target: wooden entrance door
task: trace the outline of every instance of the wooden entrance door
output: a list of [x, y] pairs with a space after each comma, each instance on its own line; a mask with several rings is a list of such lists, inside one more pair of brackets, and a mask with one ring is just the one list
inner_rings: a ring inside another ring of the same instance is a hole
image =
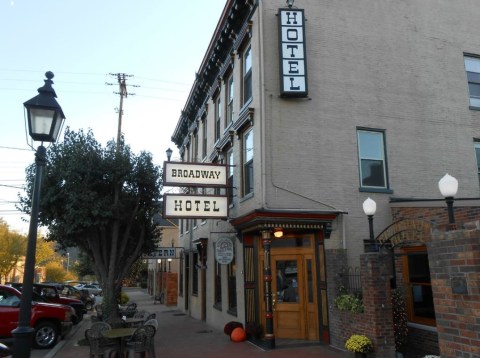
[[275, 250], [272, 253], [271, 259], [272, 267], [272, 291], [274, 294], [274, 328], [275, 336], [279, 338], [317, 340], [319, 339], [318, 312], [315, 283], [316, 282], [313, 255], [306, 253], [282, 253]]

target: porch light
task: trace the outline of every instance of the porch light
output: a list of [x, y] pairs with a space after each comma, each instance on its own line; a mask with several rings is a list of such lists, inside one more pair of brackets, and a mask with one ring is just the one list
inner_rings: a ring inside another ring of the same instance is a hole
[[449, 225], [448, 230], [456, 230], [456, 226], [455, 222], [453, 205], [454, 201], [454, 197], [457, 193], [458, 189], [458, 181], [455, 177], [451, 176], [447, 173], [439, 180], [438, 184], [441, 194], [445, 199], [447, 206], [448, 215], [449, 221]]
[[283, 237], [284, 233], [283, 234], [283, 229], [281, 228], [275, 228], [274, 231], [274, 236], [275, 238], [279, 238]]

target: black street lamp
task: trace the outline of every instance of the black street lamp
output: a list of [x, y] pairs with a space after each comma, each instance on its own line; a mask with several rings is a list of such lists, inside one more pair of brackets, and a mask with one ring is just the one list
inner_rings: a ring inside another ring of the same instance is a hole
[[32, 205], [24, 272], [18, 327], [11, 332], [14, 338], [13, 351], [13, 356], [17, 358], [24, 358], [30, 357], [30, 353], [34, 330], [30, 325], [31, 306], [34, 277], [35, 259], [40, 193], [43, 171], [46, 164], [46, 149], [43, 145], [43, 142], [55, 142], [59, 134], [65, 118], [62, 109], [55, 99], [56, 93], [52, 87], [54, 74], [50, 71], [45, 74], [46, 78], [44, 86], [38, 89], [39, 94], [24, 103], [25, 108], [27, 112], [28, 130], [33, 141], [40, 141], [41, 143], [35, 154], [36, 173], [32, 198]]
[[456, 227], [453, 208], [454, 198], [458, 190], [458, 180], [452, 176], [451, 177], [448, 173], [440, 179], [438, 183], [439, 189], [442, 195], [445, 199], [447, 205], [448, 215], [449, 221], [448, 230], [456, 230]]
[[167, 155], [168, 162], [170, 162], [173, 151], [173, 149], [172, 151], [169, 147], [166, 151], [166, 155]]
[[369, 233], [368, 248], [367, 252], [377, 251], [374, 237], [373, 222], [373, 216], [375, 215], [376, 209], [376, 202], [372, 199], [369, 196], [363, 203], [363, 209], [366, 216], [367, 214], [369, 226]]

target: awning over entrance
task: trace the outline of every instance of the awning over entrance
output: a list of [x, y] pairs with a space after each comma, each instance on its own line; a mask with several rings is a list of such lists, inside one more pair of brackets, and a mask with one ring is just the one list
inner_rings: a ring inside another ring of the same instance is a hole
[[233, 225], [237, 231], [241, 231], [245, 232], [268, 229], [269, 228], [298, 229], [325, 229], [326, 224], [331, 223], [338, 215], [347, 212], [337, 211], [315, 211], [288, 209], [257, 209], [247, 214], [230, 220], [231, 225]]

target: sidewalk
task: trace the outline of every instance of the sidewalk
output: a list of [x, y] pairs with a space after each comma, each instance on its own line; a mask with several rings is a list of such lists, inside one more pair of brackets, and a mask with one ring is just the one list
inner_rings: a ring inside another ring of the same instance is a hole
[[[157, 357], [175, 357], [190, 358], [206, 357], [210, 358], [223, 357], [233, 358], [238, 357], [273, 357], [280, 358], [284, 357], [341, 358], [351, 357], [352, 353], [339, 351], [329, 347], [317, 345], [311, 345], [303, 347], [279, 347], [275, 350], [265, 351], [249, 342], [235, 343], [230, 341], [228, 337], [223, 332], [208, 325], [204, 322], [190, 317], [175, 307], [169, 307], [159, 304], [153, 304], [153, 299], [143, 290], [136, 288], [124, 288], [130, 299], [138, 304], [138, 308], [156, 314], [159, 325], [155, 338], [155, 349]], [[76, 343], [84, 338], [84, 332], [91, 325], [90, 317], [86, 316], [84, 320], [72, 334], [66, 340], [59, 343], [45, 358], [71, 358], [87, 357], [89, 353], [89, 346], [80, 346]]]

